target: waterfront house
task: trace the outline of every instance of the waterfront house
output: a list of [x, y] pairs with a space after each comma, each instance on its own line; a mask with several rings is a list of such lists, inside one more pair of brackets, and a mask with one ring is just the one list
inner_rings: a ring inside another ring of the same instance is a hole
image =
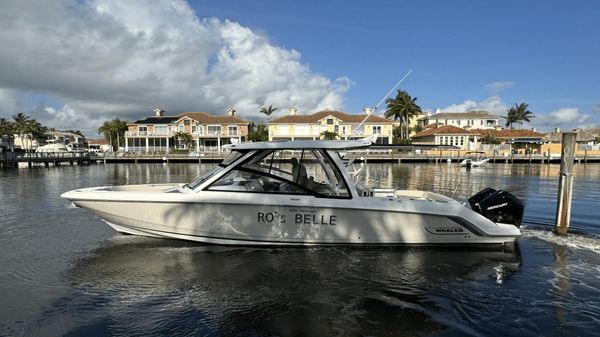
[[179, 132], [191, 135], [193, 147], [201, 151], [212, 150], [220, 151], [223, 145], [231, 143], [233, 138], [236, 141], [243, 141], [247, 137], [249, 123], [235, 116], [235, 110], [229, 109], [226, 115], [214, 115], [204, 112], [186, 112], [173, 116], [164, 116], [164, 110], [156, 108], [154, 112], [154, 116], [128, 123], [128, 130], [125, 134], [125, 151], [140, 152], [168, 152], [173, 149], [182, 147], [181, 142], [176, 142], [175, 135]]
[[493, 115], [488, 112], [484, 111], [456, 112], [442, 112], [438, 109], [436, 109], [436, 113], [422, 117], [418, 120], [421, 127], [425, 128], [426, 126], [435, 124], [442, 125], [454, 126], [468, 130], [477, 129], [497, 129], [501, 128], [499, 121], [500, 117]]
[[539, 154], [543, 152], [542, 145], [545, 143], [544, 138], [545, 135], [534, 130], [520, 129], [502, 129], [500, 130], [476, 130], [479, 134], [481, 138], [495, 139], [499, 144], [510, 145], [510, 149], [513, 154], [527, 155], [530, 154]]
[[356, 139], [378, 134], [377, 144], [391, 144], [393, 136], [393, 129], [398, 123], [382, 117], [371, 114], [361, 126], [361, 123], [370, 111], [366, 108], [363, 114], [350, 114], [339, 111], [331, 111], [327, 110], [318, 112], [310, 115], [298, 115], [296, 108], [289, 108], [289, 114], [269, 121], [268, 126], [270, 141], [296, 140], [316, 140], [322, 138], [322, 133], [326, 131], [335, 133], [337, 139]]
[[451, 125], [441, 125], [433, 124], [427, 126], [426, 129], [416, 134], [411, 137], [413, 145], [449, 145], [458, 147], [463, 150], [471, 150], [473, 151], [477, 149], [480, 136], [478, 132]]

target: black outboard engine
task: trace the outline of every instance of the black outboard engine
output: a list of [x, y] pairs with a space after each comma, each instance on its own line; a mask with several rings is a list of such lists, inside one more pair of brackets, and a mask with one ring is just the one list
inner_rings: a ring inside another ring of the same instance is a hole
[[488, 187], [482, 190], [468, 199], [469, 204], [472, 210], [473, 210], [494, 222], [499, 223], [512, 224], [520, 228], [524, 210], [524, 204], [516, 197], [512, 194], [503, 190], [497, 190]]

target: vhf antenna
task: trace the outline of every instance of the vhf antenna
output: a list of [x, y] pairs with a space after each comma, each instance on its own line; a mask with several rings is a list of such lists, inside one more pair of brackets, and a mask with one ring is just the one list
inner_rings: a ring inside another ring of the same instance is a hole
[[371, 114], [375, 112], [378, 108], [389, 96], [409, 75], [412, 71], [414, 69], [410, 69], [392, 88], [379, 102], [374, 108], [373, 110], [368, 112], [366, 116], [363, 120], [354, 130], [351, 134], [350, 136], [353, 136], [357, 130], [359, 130], [362, 125], [363, 127], [363, 125]]

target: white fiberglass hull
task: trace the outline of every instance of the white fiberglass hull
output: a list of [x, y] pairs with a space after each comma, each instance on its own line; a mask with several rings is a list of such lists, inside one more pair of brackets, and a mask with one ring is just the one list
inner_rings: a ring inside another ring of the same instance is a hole
[[237, 245], [466, 245], [499, 245], [512, 244], [520, 234], [519, 229], [512, 225], [496, 224], [460, 204], [408, 198], [377, 198], [369, 197], [346, 200], [317, 198], [310, 196], [269, 195], [250, 193], [210, 192], [188, 193], [166, 193], [157, 188], [134, 192], [126, 190], [119, 191], [93, 188], [67, 192], [62, 196], [96, 214], [119, 232], [146, 236], [181, 239], [214, 244]]

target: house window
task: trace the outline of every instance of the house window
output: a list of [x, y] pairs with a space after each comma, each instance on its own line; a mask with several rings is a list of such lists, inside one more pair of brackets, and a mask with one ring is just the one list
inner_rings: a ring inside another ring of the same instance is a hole
[[231, 136], [237, 136], [237, 126], [229, 126], [228, 129], [228, 135]]
[[335, 133], [339, 133], [339, 125], [334, 125], [334, 131]]
[[460, 126], [461, 125], [461, 121], [459, 120], [457, 120], [457, 125]]
[[193, 125], [191, 131], [192, 129], [192, 133], [196, 133], [197, 131], [197, 126], [195, 125]]
[[381, 131], [382, 127], [380, 126], [373, 126], [372, 133], [375, 134], [381, 134]]
[[168, 133], [167, 130], [167, 126], [155, 126], [155, 134], [158, 135], [166, 135]]
[[483, 125], [483, 120], [480, 120], [480, 125]]
[[179, 125], [178, 127], [178, 131], [181, 132], [185, 131], [184, 130], [184, 126], [183, 125]]
[[342, 126], [342, 135], [345, 135], [350, 133], [350, 127], [348, 126]]
[[211, 135], [219, 135], [221, 132], [221, 126], [216, 126], [212, 125], [214, 126], [208, 126], [208, 134]]
[[355, 129], [355, 133], [358, 135], [364, 135], [364, 125], [360, 125], [362, 126], [357, 127], [357, 129]]
[[332, 125], [334, 124], [334, 120], [332, 119], [327, 119], [326, 123], [328, 124], [326, 125]]
[[183, 121], [185, 126], [189, 126], [190, 124], [190, 120], [186, 119]]
[[147, 127], [145, 126], [139, 126], [138, 131], [139, 129], [139, 134], [142, 135], [147, 135]]

